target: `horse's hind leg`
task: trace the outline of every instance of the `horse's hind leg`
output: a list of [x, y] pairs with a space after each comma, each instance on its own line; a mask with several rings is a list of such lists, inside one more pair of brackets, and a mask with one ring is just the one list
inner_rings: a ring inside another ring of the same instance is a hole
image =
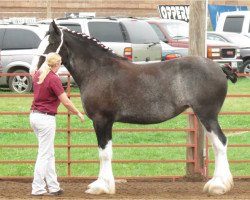
[[229, 165], [227, 157], [227, 139], [225, 135], [223, 133], [218, 122], [217, 117], [218, 116], [214, 117], [211, 118], [211, 114], [210, 112], [210, 117], [205, 117], [207, 118], [200, 117], [200, 119], [207, 131], [207, 134], [212, 143], [215, 156], [215, 169], [214, 174], [212, 179], [208, 181], [204, 187], [203, 191], [208, 193], [212, 195], [221, 194], [223, 194], [229, 191], [230, 191], [233, 186], [233, 180], [229, 167]]
[[111, 160], [112, 162], [112, 135], [111, 137], [112, 131], [112, 127], [113, 123], [109, 122], [108, 121], [108, 120], [100, 116], [93, 119], [94, 123], [94, 127], [95, 129], [98, 142], [99, 151], [100, 167], [98, 178], [97, 180], [92, 183], [88, 185], [88, 190], [86, 190], [86, 193], [95, 194], [103, 194], [101, 193], [114, 194], [115, 192], [115, 183], [113, 174]]

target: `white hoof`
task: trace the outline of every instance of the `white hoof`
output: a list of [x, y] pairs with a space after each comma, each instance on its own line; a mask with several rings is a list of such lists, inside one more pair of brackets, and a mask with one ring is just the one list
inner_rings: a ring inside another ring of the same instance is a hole
[[85, 191], [85, 193], [98, 195], [101, 194], [106, 194], [104, 193], [109, 194], [109, 192], [107, 188], [96, 187], [92, 187], [94, 188], [91, 188]]
[[87, 188], [89, 189], [97, 186], [100, 185], [100, 180], [98, 178], [97, 180], [88, 185]]
[[97, 180], [87, 186], [88, 190], [85, 191], [85, 193], [92, 194], [97, 194], [95, 195], [101, 194], [105, 194], [103, 193], [110, 194], [115, 194], [115, 185], [114, 180], [108, 181], [106, 181], [102, 179], [97, 179]]
[[233, 185], [233, 180], [232, 176], [228, 176], [227, 178], [219, 177], [214, 177], [206, 183], [203, 189], [203, 192], [205, 192], [211, 195], [220, 195], [224, 194], [232, 189]]

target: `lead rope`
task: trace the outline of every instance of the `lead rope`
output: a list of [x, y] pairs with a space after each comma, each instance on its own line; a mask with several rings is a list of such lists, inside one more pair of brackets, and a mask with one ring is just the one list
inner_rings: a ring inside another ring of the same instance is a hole
[[59, 54], [59, 52], [62, 46], [63, 42], [63, 31], [60, 29], [59, 29], [61, 33], [61, 42], [59, 46], [56, 51], [57, 54]]

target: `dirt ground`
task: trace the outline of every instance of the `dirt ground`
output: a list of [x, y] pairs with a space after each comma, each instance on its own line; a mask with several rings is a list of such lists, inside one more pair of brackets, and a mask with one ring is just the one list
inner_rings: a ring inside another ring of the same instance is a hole
[[163, 199], [167, 200], [174, 199], [210, 199], [208, 200], [217, 199], [235, 199], [239, 200], [244, 199], [250, 199], [250, 181], [240, 180], [235, 180], [235, 186], [232, 191], [227, 194], [219, 196], [209, 196], [206, 194], [202, 193], [203, 185], [204, 187], [205, 182], [200, 182], [178, 181], [173, 182], [167, 181], [141, 181], [143, 180], [135, 181], [130, 180], [126, 181], [120, 181], [116, 183], [116, 194], [112, 195], [95, 195], [85, 194], [84, 192], [86, 188], [90, 181], [83, 181], [79, 180], [75, 181], [70, 180], [64, 181], [60, 181], [61, 186], [64, 190], [64, 194], [60, 196], [56, 197], [47, 196], [39, 197], [34, 197], [30, 195], [31, 189], [31, 181], [26, 181], [0, 180], [0, 199], [68, 199], [108, 199], [125, 200], [132, 199], [130, 200], [139, 199]]

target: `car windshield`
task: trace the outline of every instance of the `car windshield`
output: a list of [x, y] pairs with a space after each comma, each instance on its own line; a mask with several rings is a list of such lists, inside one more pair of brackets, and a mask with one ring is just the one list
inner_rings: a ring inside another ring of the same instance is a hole
[[123, 34], [121, 27], [119, 23], [111, 22], [100, 22], [94, 21], [88, 23], [89, 31], [90, 35], [93, 37], [94, 37], [103, 42], [125, 42], [125, 38], [126, 39]]
[[142, 43], [148, 44], [152, 43], [155, 44], [160, 42], [160, 41], [157, 35], [154, 31], [149, 24], [144, 21], [134, 20], [130, 20], [126, 21], [123, 21], [123, 25], [124, 25], [128, 33], [129, 33], [131, 42], [137, 44], [144, 44]]
[[188, 38], [189, 36], [189, 30], [188, 23], [180, 21], [175, 21], [171, 22], [163, 23], [163, 26], [164, 28], [169, 34], [173, 39], [181, 39]]

